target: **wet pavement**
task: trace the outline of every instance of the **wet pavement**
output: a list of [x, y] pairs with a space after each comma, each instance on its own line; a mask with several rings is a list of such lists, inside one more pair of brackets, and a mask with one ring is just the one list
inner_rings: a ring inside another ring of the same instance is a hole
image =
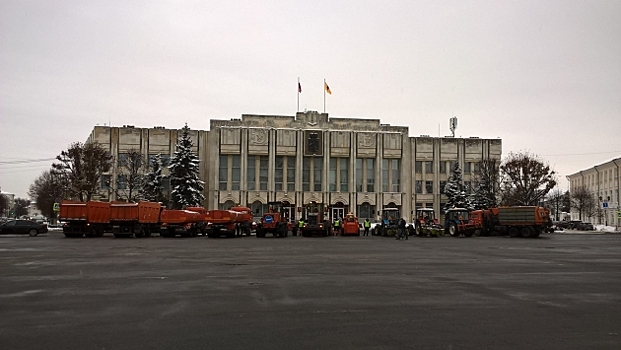
[[0, 235], [0, 349], [447, 349], [620, 349], [621, 341], [621, 234], [589, 235], [553, 234], [534, 239], [500, 237], [414, 238], [404, 241], [378, 237], [264, 238], [247, 237], [230, 239], [180, 238], [116, 239], [108, 235], [101, 238], [67, 239], [55, 231], [38, 237]]

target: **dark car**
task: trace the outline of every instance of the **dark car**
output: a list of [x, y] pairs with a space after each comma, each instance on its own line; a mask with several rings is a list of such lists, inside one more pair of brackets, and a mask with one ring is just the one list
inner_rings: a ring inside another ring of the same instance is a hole
[[583, 222], [579, 224], [578, 224], [576, 228], [578, 230], [586, 231], [590, 231], [594, 230], [592, 223], [588, 222]]
[[46, 224], [40, 224], [32, 221], [26, 220], [10, 220], [0, 225], [0, 234], [28, 234], [31, 236], [36, 236], [40, 233], [47, 233], [48, 229]]

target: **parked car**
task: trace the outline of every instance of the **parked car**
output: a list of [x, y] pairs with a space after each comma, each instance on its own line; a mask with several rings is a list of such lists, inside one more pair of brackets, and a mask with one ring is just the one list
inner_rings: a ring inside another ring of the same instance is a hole
[[40, 233], [47, 233], [48, 231], [47, 225], [37, 223], [33, 221], [27, 220], [10, 220], [0, 225], [0, 234], [28, 234], [31, 236], [36, 236]]
[[576, 227], [577, 230], [587, 231], [591, 231], [594, 230], [592, 223], [588, 222], [580, 222]]

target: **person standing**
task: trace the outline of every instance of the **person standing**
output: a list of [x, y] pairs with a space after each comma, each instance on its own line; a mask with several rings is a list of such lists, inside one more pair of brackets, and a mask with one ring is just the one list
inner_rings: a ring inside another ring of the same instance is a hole
[[304, 226], [304, 222], [303, 218], [300, 218], [298, 222], [297, 228], [298, 230], [297, 234], [302, 235], [302, 231]]
[[402, 217], [399, 221], [399, 235], [397, 239], [405, 238], [405, 240], [408, 240], [408, 236], [406, 230], [406, 222]]
[[370, 222], [368, 218], [366, 218], [363, 224], [364, 229], [364, 233], [363, 236], [368, 236], [370, 227]]
[[340, 218], [336, 217], [336, 219], [334, 221], [333, 229], [334, 233], [332, 234], [337, 235], [338, 235], [340, 230], [340, 225], [341, 223]]

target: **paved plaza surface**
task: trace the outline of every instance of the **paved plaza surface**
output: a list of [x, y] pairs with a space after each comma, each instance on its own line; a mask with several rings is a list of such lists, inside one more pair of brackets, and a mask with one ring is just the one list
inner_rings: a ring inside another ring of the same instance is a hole
[[108, 234], [101, 238], [66, 239], [56, 231], [38, 237], [0, 236], [0, 349], [528, 349], [621, 349], [621, 235], [544, 235], [536, 240], [502, 237], [424, 238], [411, 237], [406, 241], [378, 237], [276, 238], [178, 238], [116, 239]]

